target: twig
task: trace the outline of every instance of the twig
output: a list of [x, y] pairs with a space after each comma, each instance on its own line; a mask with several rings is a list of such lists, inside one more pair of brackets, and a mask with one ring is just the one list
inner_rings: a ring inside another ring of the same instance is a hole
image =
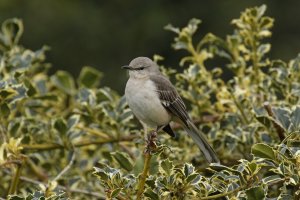
[[[115, 143], [125, 141], [131, 141], [136, 138], [138, 137], [136, 136], [126, 136], [128, 137], [116, 138], [105, 139], [89, 140], [83, 141], [73, 144], [74, 147], [82, 147], [92, 145], [102, 145], [108, 143]], [[68, 147], [58, 144], [54, 143], [50, 144], [52, 143], [48, 144], [28, 144], [30, 145], [24, 144], [22, 146], [24, 151], [33, 150], [40, 150], [38, 151], [46, 150], [63, 149]]]
[[[64, 186], [59, 185], [57, 186], [60, 190], [67, 191], [68, 191], [72, 193], [78, 193], [87, 195], [96, 197], [102, 200], [106, 199], [104, 198], [106, 197], [102, 196], [95, 192], [87, 191], [89, 190], [77, 189], [70, 189]], [[46, 186], [46, 184], [42, 182], [31, 179], [27, 177], [22, 176], [21, 175], [20, 180], [37, 185], [42, 185]]]
[[156, 145], [157, 133], [154, 131], [153, 131], [149, 133], [147, 141], [147, 144], [145, 148], [144, 157], [144, 166], [141, 176], [140, 174], [140, 178], [138, 186], [137, 196], [137, 200], [140, 200], [144, 191], [144, 188], [147, 176], [149, 171], [151, 158], [152, 156], [152, 152], [156, 149]]
[[70, 161], [66, 167], [64, 167], [64, 168], [56, 177], [55, 176], [51, 182], [50, 180], [46, 186], [45, 184], [46, 189], [45, 192], [45, 196], [48, 197], [49, 197], [49, 194], [50, 196], [52, 192], [57, 186], [57, 180], [61, 178], [63, 175], [64, 174], [70, 169], [74, 162], [75, 158], [75, 153], [73, 149], [72, 153], [72, 157]]
[[233, 93], [232, 92], [230, 93], [232, 97], [235, 104], [240, 112], [242, 117], [241, 116], [242, 122], [242, 123], [247, 125], [248, 123], [249, 125], [249, 121], [246, 115], [242, 106], [237, 100]]
[[90, 134], [95, 136], [107, 139], [109, 138], [109, 135], [99, 130], [94, 129], [78, 125], [75, 127], [81, 130], [85, 131]]
[[44, 171], [44, 170], [37, 166], [29, 156], [27, 160], [26, 158], [26, 165], [27, 163], [29, 167], [37, 177], [39, 180], [46, 181], [48, 180], [48, 176], [47, 175]]
[[[285, 138], [285, 134], [284, 134], [285, 132], [283, 128], [279, 125], [273, 121], [273, 124], [275, 128], [277, 133], [280, 140], [281, 141], [283, 141]], [[263, 105], [268, 114], [268, 115], [274, 119], [275, 119], [275, 117], [269, 102], [264, 102], [264, 104]]]
[[9, 194], [14, 194], [16, 192], [18, 183], [19, 183], [19, 179], [21, 174], [22, 164], [23, 166], [23, 161], [20, 161], [20, 162], [16, 164], [16, 170], [11, 183], [8, 194], [11, 195]]
[[287, 142], [287, 140], [291, 138], [292, 136], [296, 134], [297, 136], [300, 132], [300, 131], [294, 131], [290, 133], [289, 133], [282, 142], [283, 144]]
[[63, 173], [64, 174], [70, 169], [73, 164], [75, 160], [75, 153], [76, 152], [72, 151], [72, 156], [70, 161], [66, 167], [52, 180], [53, 182], [56, 181], [61, 178], [62, 175], [63, 177]]

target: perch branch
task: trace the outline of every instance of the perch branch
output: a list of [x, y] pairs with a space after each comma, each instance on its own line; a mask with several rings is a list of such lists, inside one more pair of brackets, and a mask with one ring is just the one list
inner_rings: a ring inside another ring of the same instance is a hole
[[140, 200], [144, 191], [144, 188], [146, 180], [150, 167], [150, 163], [152, 155], [152, 153], [156, 148], [156, 143], [157, 135], [156, 131], [153, 131], [149, 133], [147, 139], [146, 143], [147, 142], [144, 153], [144, 166], [141, 176], [140, 174], [140, 179], [138, 184], [137, 199], [138, 200]]

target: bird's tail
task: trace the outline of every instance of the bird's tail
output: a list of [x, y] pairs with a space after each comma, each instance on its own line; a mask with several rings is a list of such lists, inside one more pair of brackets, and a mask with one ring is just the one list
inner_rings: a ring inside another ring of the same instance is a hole
[[185, 128], [187, 132], [192, 138], [199, 148], [204, 155], [206, 159], [209, 163], [218, 163], [220, 162], [215, 152], [211, 146], [209, 144], [205, 137], [196, 127], [190, 120], [187, 120], [187, 125], [189, 126], [185, 127]]

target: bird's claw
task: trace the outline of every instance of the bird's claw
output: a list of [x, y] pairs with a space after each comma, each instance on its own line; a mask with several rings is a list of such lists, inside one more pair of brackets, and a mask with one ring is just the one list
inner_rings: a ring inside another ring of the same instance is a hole
[[154, 151], [156, 149], [157, 145], [156, 143], [157, 139], [157, 133], [156, 131], [152, 131], [147, 135], [146, 144], [145, 153], [150, 153]]

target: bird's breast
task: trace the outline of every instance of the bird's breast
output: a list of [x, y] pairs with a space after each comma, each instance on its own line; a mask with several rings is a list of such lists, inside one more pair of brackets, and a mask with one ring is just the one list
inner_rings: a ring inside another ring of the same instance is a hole
[[170, 122], [171, 118], [170, 114], [167, 111], [162, 105], [157, 93], [155, 84], [149, 79], [129, 79], [126, 85], [125, 93], [126, 99], [132, 111], [137, 118], [145, 123], [151, 127], [155, 127], [168, 124]]

